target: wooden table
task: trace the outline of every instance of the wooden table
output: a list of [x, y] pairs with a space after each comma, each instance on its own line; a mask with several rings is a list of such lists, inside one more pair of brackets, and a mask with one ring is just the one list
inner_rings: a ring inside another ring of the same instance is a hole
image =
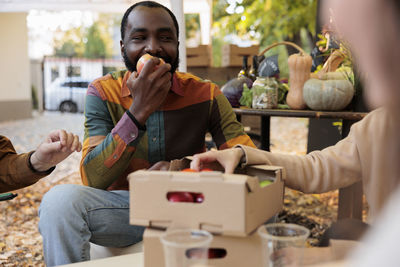
[[[239, 108], [233, 108], [234, 111], [240, 120], [241, 115], [257, 116], [261, 116], [261, 149], [268, 151], [270, 151], [270, 116], [287, 117], [309, 118], [324, 119], [342, 119], [342, 134], [341, 132], [342, 139], [348, 135], [351, 125], [365, 117], [369, 113], [359, 112], [342, 111], [338, 112], [315, 111], [309, 110], [294, 110], [272, 109], [261, 109]], [[349, 218], [359, 219], [362, 220], [362, 198], [363, 194], [362, 189], [362, 182], [358, 182], [348, 187], [339, 189], [339, 202], [338, 219]]]
[[[110, 257], [96, 260], [81, 262], [65, 265], [59, 267], [107, 267], [111, 266], [120, 267], [144, 267], [144, 255], [142, 251], [138, 253], [130, 254], [119, 256]], [[313, 265], [304, 265], [311, 267], [345, 267], [350, 266], [344, 261], [336, 261], [334, 262], [327, 262], [319, 264]], [[163, 257], [163, 255], [153, 255], [156, 257]], [[206, 267], [207, 265], [203, 265]], [[211, 267], [213, 266], [208, 266]]]
[[[111, 257], [89, 261], [75, 263], [66, 265], [61, 265], [64, 267], [107, 267], [111, 266], [120, 267], [143, 267], [144, 265], [144, 259], [143, 252], [139, 252], [137, 253], [124, 255]], [[161, 256], [159, 255], [154, 255], [157, 256]]]

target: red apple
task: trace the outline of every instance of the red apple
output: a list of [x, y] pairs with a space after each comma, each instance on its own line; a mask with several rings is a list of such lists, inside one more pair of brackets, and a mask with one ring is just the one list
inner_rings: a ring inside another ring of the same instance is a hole
[[215, 171], [209, 168], [204, 168], [200, 170], [202, 171], [200, 172], [210, 172]]
[[[136, 65], [137, 73], [140, 74], [140, 73], [143, 68], [145, 63], [154, 57], [147, 53], [145, 54], [139, 58]], [[153, 71], [159, 66], [166, 63], [165, 62], [162, 58], [159, 58], [160, 60], [159, 64], [157, 65]]]
[[188, 249], [185, 254], [186, 254], [186, 257], [190, 259], [202, 259], [207, 257], [207, 251], [205, 249], [197, 248], [190, 248], [192, 249]]
[[204, 195], [201, 193], [191, 193], [193, 197], [195, 203], [202, 203], [204, 200]]
[[192, 259], [200, 259], [205, 257], [206, 256], [209, 258], [207, 259], [218, 259], [223, 258], [225, 257], [227, 253], [225, 249], [221, 248], [209, 248], [207, 252], [207, 256], [203, 254], [207, 251], [202, 250], [204, 249], [198, 248], [192, 248], [188, 250], [187, 249], [186, 254], [187, 258]]
[[168, 201], [171, 202], [194, 202], [194, 199], [191, 193], [187, 192], [168, 192], [167, 197]]
[[211, 259], [224, 258], [226, 255], [227, 254], [225, 249], [219, 248], [210, 248], [208, 251], [208, 258]]

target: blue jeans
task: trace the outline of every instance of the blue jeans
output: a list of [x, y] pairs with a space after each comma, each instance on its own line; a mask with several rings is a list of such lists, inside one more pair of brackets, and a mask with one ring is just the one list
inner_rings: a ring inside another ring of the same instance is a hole
[[69, 185], [65, 184], [56, 186], [46, 193], [39, 208], [39, 230], [43, 238], [43, 247], [46, 266], [52, 266], [82, 261], [90, 260], [90, 246], [89, 242], [104, 246], [113, 247], [125, 247], [141, 241], [145, 227], [129, 225], [129, 191], [107, 191], [79, 185]]

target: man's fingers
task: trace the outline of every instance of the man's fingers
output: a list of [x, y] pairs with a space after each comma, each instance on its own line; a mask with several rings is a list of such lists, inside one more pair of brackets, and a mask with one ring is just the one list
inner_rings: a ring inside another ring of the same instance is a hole
[[160, 76], [164, 75], [165, 73], [169, 73], [170, 75], [171, 65], [168, 63], [164, 63], [166, 64], [163, 64], [157, 67], [155, 71], [154, 72], [155, 75]]
[[168, 81], [171, 81], [172, 77], [172, 73], [168, 71], [164, 73], [163, 73], [160, 78], [160, 79]]
[[155, 86], [155, 88], [159, 88], [159, 90], [157, 92], [157, 96], [161, 97], [162, 95], [163, 94], [159, 94], [163, 92], [165, 97], [167, 93], [168, 93], [172, 85], [171, 81], [169, 80], [164, 81], [160, 80], [160, 82], [159, 80]]
[[171, 68], [171, 65], [167, 63], [156, 67], [155, 67], [156, 69], [151, 72], [148, 77], [151, 80], [158, 80], [166, 75], [173, 75], [169, 72]]
[[135, 72], [133, 72], [129, 77], [127, 81], [127, 85], [130, 90], [133, 86], [134, 81], [137, 77], [137, 73]]
[[[157, 75], [160, 75], [170, 69], [170, 65], [168, 64], [164, 64], [160, 66], [156, 67], [160, 62], [160, 59], [156, 57], [154, 57], [149, 60], [145, 62], [144, 66], [139, 75], [140, 76], [145, 77], [157, 72]], [[169, 67], [167, 66], [164, 65], [169, 65]]]
[[153, 57], [154, 58], [152, 58], [144, 63], [144, 65], [140, 73], [139, 72], [139, 76], [147, 76], [151, 73], [152, 73], [156, 65], [159, 64], [159, 59], [157, 59]]
[[[145, 82], [152, 85], [153, 88], [162, 88], [166, 90], [170, 90], [171, 84], [172, 75], [169, 71], [171, 67], [169, 64], [165, 64], [157, 67], [157, 68], [153, 73], [152, 69], [151, 71], [147, 71], [148, 69], [146, 64], [149, 62], [146, 62], [144, 67], [138, 77], [143, 82]], [[136, 85], [133, 84], [137, 82], [133, 79], [128, 85], [130, 84], [130, 88], [132, 88]], [[155, 68], [154, 64], [153, 67]]]

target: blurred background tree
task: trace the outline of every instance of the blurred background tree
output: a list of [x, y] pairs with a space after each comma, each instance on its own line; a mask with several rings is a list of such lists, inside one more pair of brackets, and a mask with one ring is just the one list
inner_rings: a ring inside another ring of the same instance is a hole
[[61, 29], [58, 29], [55, 34], [54, 41], [54, 56], [65, 57], [71, 56], [76, 57], [82, 57], [84, 52], [83, 33], [82, 26], [77, 28], [72, 28], [66, 31], [61, 31]]
[[[293, 42], [301, 46], [308, 52], [314, 47], [317, 10], [317, 0], [213, 0], [213, 54], [214, 62], [218, 65], [221, 61], [220, 53], [222, 45], [236, 40], [259, 43], [261, 50], [273, 43], [285, 40]], [[297, 51], [282, 46], [270, 51], [267, 55], [279, 53], [279, 58], [287, 60], [287, 55]]]
[[[260, 50], [275, 42], [284, 41], [291, 41], [299, 45], [309, 53], [314, 46], [316, 33], [317, 0], [213, 0], [213, 22], [212, 31], [213, 61], [215, 66], [221, 66], [221, 51], [224, 44], [232, 43], [244, 46], [255, 43], [260, 45]], [[107, 58], [112, 56], [119, 57], [119, 28], [121, 20], [121, 15], [115, 14], [99, 14], [93, 24], [89, 27], [80, 27], [57, 33], [55, 40], [55, 56], [69, 56], [93, 58]], [[194, 46], [201, 42], [199, 14], [185, 14], [187, 45]], [[269, 51], [265, 55], [279, 54], [279, 64], [284, 75], [287, 71], [287, 54], [298, 52], [289, 47], [280, 46]]]
[[74, 57], [97, 58], [109, 58], [113, 56], [113, 36], [114, 32], [119, 30], [120, 18], [112, 14], [99, 14], [98, 18], [91, 26], [86, 28], [82, 27], [72, 28], [65, 31], [58, 30], [55, 35], [54, 40], [54, 56], [67, 57], [71, 56]]
[[111, 57], [111, 47], [112, 41], [111, 36], [106, 29], [102, 26], [101, 22], [97, 21], [90, 26], [84, 39], [85, 43], [84, 56], [86, 58], [106, 58]]
[[187, 42], [189, 42], [188, 46], [196, 46], [201, 42], [200, 31], [200, 19], [199, 14], [185, 14], [186, 35]]

